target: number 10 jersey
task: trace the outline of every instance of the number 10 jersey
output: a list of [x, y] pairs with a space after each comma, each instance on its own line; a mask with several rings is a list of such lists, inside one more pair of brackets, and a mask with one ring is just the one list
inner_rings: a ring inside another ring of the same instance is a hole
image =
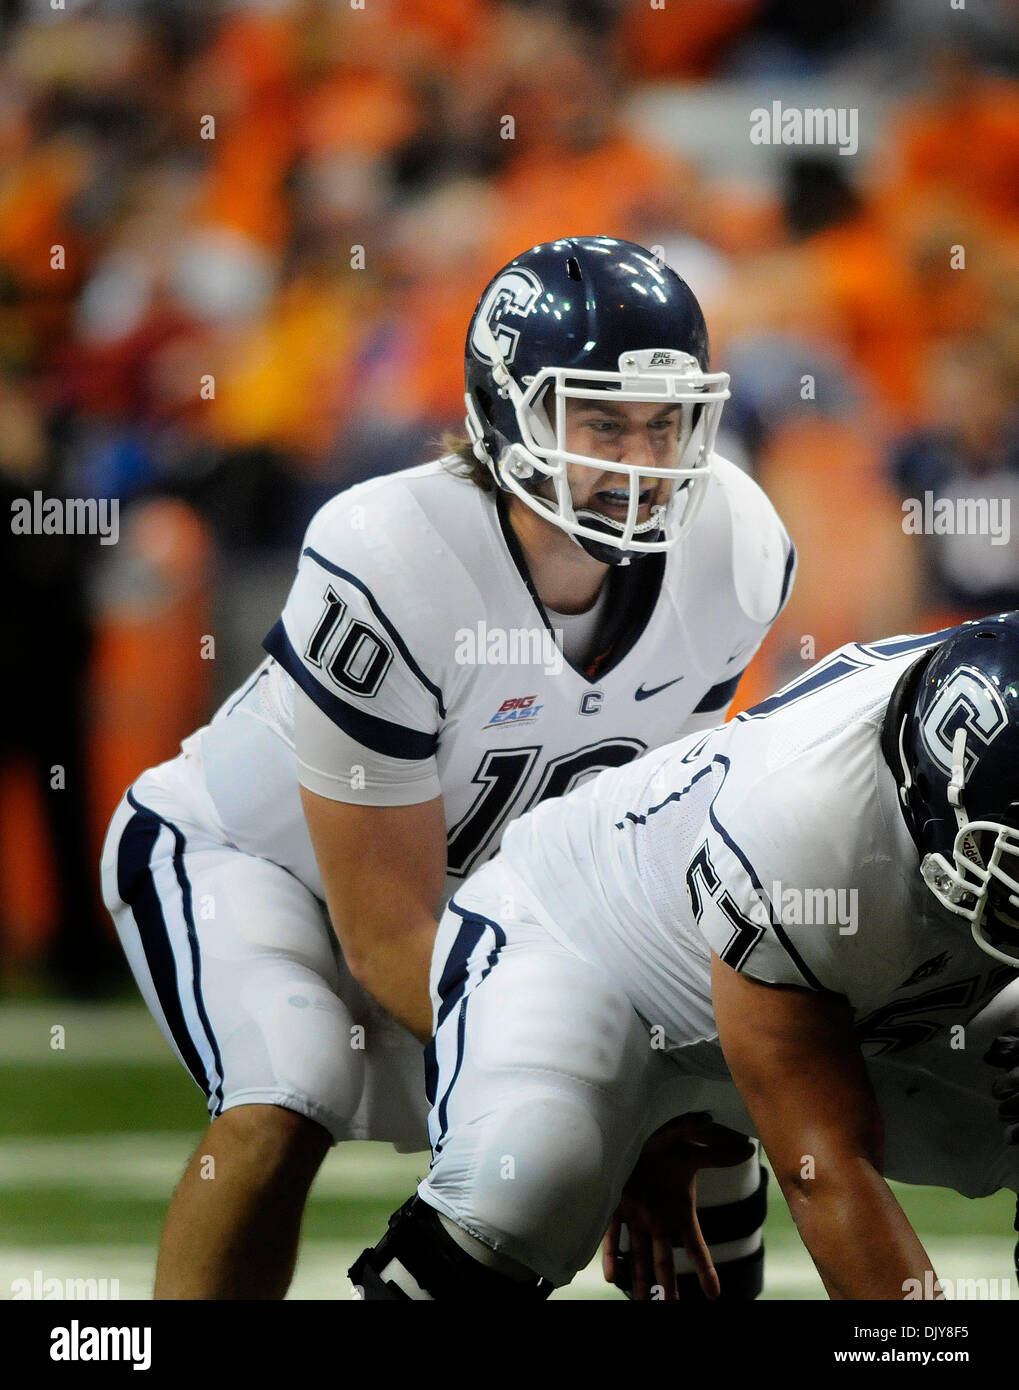
[[185, 755], [200, 762], [210, 809], [224, 838], [241, 850], [284, 866], [321, 899], [324, 893], [300, 804], [298, 783], [333, 799], [364, 805], [415, 804], [442, 794], [448, 831], [448, 891], [497, 850], [505, 825], [528, 808], [572, 789], [600, 770], [617, 767], [687, 732], [721, 722], [741, 674], [786, 600], [794, 570], [794, 550], [780, 520], [755, 482], [717, 455], [698, 524], [674, 551], [610, 570], [605, 620], [583, 669], [566, 661], [551, 620], [536, 595], [503, 505], [505, 499], [451, 474], [443, 460], [356, 486], [326, 503], [308, 527], [293, 586], [280, 619], [264, 641], [269, 656], [205, 728], [184, 742]]

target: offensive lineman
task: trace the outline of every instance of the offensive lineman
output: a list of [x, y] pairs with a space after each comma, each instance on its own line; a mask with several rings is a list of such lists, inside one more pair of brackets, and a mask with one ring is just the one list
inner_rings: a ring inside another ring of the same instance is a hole
[[[333, 499], [312, 519], [282, 618], [265, 640], [267, 659], [174, 760], [141, 775], [114, 815], [103, 856], [104, 895], [148, 1008], [207, 1098], [212, 1122], [174, 1195], [159, 1250], [156, 1297], [283, 1297], [293, 1274], [304, 1200], [329, 1145], [347, 1138], [385, 1138], [405, 1149], [427, 1148], [421, 1043], [431, 1035], [428, 968], [439, 909], [458, 881], [497, 850], [505, 824], [528, 807], [680, 735], [722, 720], [741, 673], [787, 598], [795, 563], [788, 535], [759, 487], [712, 450], [729, 377], [709, 371], [707, 334], [698, 304], [683, 280], [634, 244], [596, 236], [535, 246], [502, 270], [486, 289], [467, 332], [467, 447], [454, 457], [357, 486]], [[758, 1200], [757, 1155], [713, 1194]], [[201, 1182], [202, 1159], [215, 1158], [216, 1182]], [[757, 1272], [730, 1291], [753, 1297]]]
[[[972, 1198], [1019, 1185], [1019, 1151], [1000, 1130], [993, 1095], [1014, 1107], [1015, 1073], [993, 1091], [984, 1053], [993, 1034], [1015, 1025], [1019, 960], [1019, 611], [931, 635], [848, 645], [728, 725], [688, 738], [596, 779], [554, 806], [541, 806], [508, 828], [499, 856], [458, 890], [440, 925], [431, 976], [435, 1005], [431, 1171], [378, 1247], [363, 1254], [350, 1273], [369, 1298], [473, 1298], [477, 1287], [468, 1259], [451, 1248], [437, 1212], [474, 1236], [487, 1292], [539, 1298], [572, 1278], [591, 1256], [644, 1139], [671, 1110], [703, 1111], [762, 1140], [802, 1237], [832, 1298], [894, 1298], [934, 1285], [929, 1259], [884, 1179], [948, 1185]], [[1011, 1065], [1007, 1038], [991, 1061]]]

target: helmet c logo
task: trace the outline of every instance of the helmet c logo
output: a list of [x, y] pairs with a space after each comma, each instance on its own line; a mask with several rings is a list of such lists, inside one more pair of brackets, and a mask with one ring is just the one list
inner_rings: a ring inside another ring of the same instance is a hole
[[[524, 268], [517, 267], [504, 271], [488, 289], [475, 317], [475, 325], [471, 335], [471, 348], [480, 360], [491, 365], [494, 359], [487, 345], [480, 342], [479, 325], [483, 323], [488, 326], [505, 363], [512, 364], [521, 332], [505, 323], [505, 314], [512, 313], [522, 316], [529, 314], [543, 291], [543, 284], [534, 272]], [[493, 322], [497, 315], [501, 318], [498, 324]]]
[[[960, 727], [966, 727], [972, 737], [986, 748], [1008, 723], [1005, 707], [996, 688], [981, 671], [969, 666], [960, 666], [943, 685], [920, 723], [920, 732], [923, 743], [931, 757], [949, 774], [952, 769], [952, 748], [955, 732]], [[978, 754], [972, 750], [967, 740], [966, 773], [970, 772]]]

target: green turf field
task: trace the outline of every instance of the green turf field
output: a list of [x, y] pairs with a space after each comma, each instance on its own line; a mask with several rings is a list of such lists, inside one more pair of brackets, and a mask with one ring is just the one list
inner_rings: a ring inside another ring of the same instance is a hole
[[[0, 1019], [0, 1299], [10, 1299], [20, 1280], [116, 1279], [120, 1298], [150, 1296], [159, 1229], [173, 1186], [204, 1126], [204, 1099], [172, 1057], [144, 1008], [129, 1004], [83, 1007], [57, 1001], [5, 1004]], [[427, 1161], [426, 1155], [397, 1155], [384, 1145], [358, 1144], [333, 1148], [317, 1182], [308, 1211], [293, 1298], [351, 1298], [345, 1271], [354, 1256], [384, 1230], [387, 1216], [410, 1194]], [[1013, 1199], [1005, 1192], [976, 1203], [941, 1189], [896, 1188], [942, 1279], [1003, 1282], [1011, 1273]], [[784, 1205], [774, 1186], [766, 1232], [768, 1267], [766, 1298], [811, 1299], [824, 1297], [822, 1286], [794, 1231]], [[556, 1299], [622, 1298], [604, 1284], [593, 1266]], [[1013, 1278], [1007, 1285], [965, 1284], [961, 1292], [975, 1297], [982, 1288], [1019, 1298]], [[63, 1027], [63, 1049], [51, 1048], [52, 1029]]]

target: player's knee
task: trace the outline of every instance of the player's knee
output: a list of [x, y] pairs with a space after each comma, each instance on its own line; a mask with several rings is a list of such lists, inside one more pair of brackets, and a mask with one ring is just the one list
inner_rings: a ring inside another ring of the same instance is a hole
[[246, 1021], [231, 1042], [230, 1090], [234, 1095], [261, 1093], [260, 1097], [314, 1116], [335, 1129], [353, 1116], [363, 1096], [366, 1061], [365, 1028], [357, 1026], [347, 1005], [310, 972], [295, 972], [294, 978], [283, 985], [274, 978], [258, 987], [250, 986], [246, 1003]]
[[[547, 1299], [553, 1285], [518, 1269], [511, 1275], [494, 1266], [489, 1258], [478, 1258], [446, 1230], [437, 1211], [415, 1196], [390, 1218], [388, 1234], [376, 1245], [364, 1251], [348, 1272], [361, 1298], [367, 1301], [487, 1301], [533, 1302]], [[476, 1250], [485, 1256], [484, 1248], [476, 1244]]]
[[588, 1262], [601, 1236], [612, 1204], [611, 1171], [606, 1172], [606, 1141], [599, 1119], [589, 1106], [558, 1094], [530, 1097], [502, 1110], [497, 1127], [472, 1157], [469, 1179], [457, 1193], [457, 1154], [451, 1151], [449, 1173], [435, 1172], [425, 1187], [441, 1195], [441, 1205], [460, 1226], [497, 1250], [558, 1285], [565, 1284]]
[[204, 1146], [217, 1162], [217, 1176], [223, 1176], [223, 1167], [243, 1169], [246, 1181], [256, 1180], [267, 1186], [283, 1178], [314, 1177], [332, 1142], [331, 1134], [321, 1125], [302, 1114], [270, 1103], [237, 1106], [225, 1111], [213, 1121]]

